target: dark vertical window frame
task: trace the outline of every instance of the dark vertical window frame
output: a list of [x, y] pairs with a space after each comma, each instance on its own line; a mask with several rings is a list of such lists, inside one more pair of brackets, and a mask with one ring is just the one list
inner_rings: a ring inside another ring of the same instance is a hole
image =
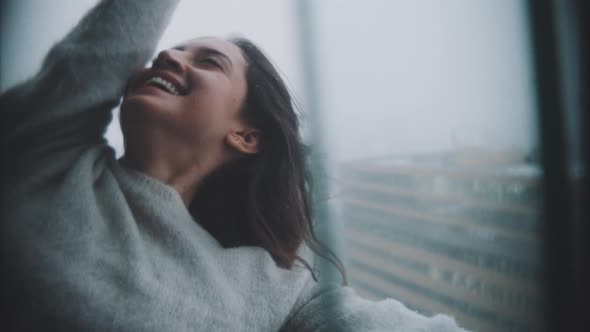
[[[543, 192], [544, 222], [543, 236], [545, 263], [544, 268], [544, 285], [545, 289], [544, 314], [545, 331], [569, 331], [588, 326], [588, 251], [588, 185], [587, 164], [588, 133], [587, 71], [587, 49], [582, 39], [587, 26], [584, 16], [586, 6], [583, 0], [529, 0], [528, 5], [532, 32], [537, 99], [538, 104], [542, 167], [544, 171], [544, 188]], [[568, 76], [565, 67], [574, 65], [576, 77]], [[571, 124], [577, 126], [577, 135], [570, 135]], [[578, 159], [570, 158], [577, 146], [579, 154]], [[572, 93], [572, 89], [578, 89], [578, 93]], [[576, 122], [568, 121], [575, 116]]]

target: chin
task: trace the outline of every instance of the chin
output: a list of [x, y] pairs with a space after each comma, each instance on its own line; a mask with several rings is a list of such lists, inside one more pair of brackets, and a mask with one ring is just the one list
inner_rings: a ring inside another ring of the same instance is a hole
[[158, 96], [148, 95], [132, 95], [124, 98], [120, 107], [121, 113], [121, 121], [126, 118], [134, 122], [144, 122], [152, 120], [162, 121], [163, 119], [169, 111], [170, 105], [166, 106]]
[[162, 133], [162, 131], [169, 131], [171, 125], [175, 120], [170, 111], [170, 104], [167, 109], [157, 97], [146, 95], [135, 95], [130, 97], [126, 97], [121, 104], [119, 117], [121, 130], [126, 141], [128, 140], [142, 142], [139, 146], [144, 146], [147, 138], [156, 133]]
[[121, 112], [125, 111], [128, 112], [139, 112], [147, 110], [151, 108], [156, 108], [157, 100], [154, 100], [154, 96], [146, 95], [137, 95], [135, 94], [130, 96], [126, 96], [123, 100], [121, 106]]
[[133, 135], [133, 132], [141, 131], [141, 128], [146, 126], [152, 117], [154, 116], [149, 114], [156, 111], [155, 107], [141, 98], [134, 96], [133, 97], [124, 99], [120, 107], [120, 112], [119, 116], [120, 124], [123, 135], [125, 138], [130, 135]]

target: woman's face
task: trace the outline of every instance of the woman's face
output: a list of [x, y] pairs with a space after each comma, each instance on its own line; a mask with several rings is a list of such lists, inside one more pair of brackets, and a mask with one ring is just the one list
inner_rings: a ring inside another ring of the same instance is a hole
[[161, 52], [150, 67], [137, 72], [129, 81], [121, 108], [121, 123], [127, 141], [128, 135], [156, 135], [170, 141], [189, 146], [222, 146], [229, 136], [244, 130], [247, 126], [240, 116], [240, 110], [246, 95], [247, 87], [245, 75], [247, 65], [239, 47], [226, 40], [214, 38], [193, 39], [177, 47]]

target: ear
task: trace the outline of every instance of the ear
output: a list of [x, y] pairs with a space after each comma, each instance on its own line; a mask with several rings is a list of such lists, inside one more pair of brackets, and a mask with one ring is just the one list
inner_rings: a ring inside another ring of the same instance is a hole
[[244, 154], [253, 154], [257, 153], [259, 149], [260, 139], [260, 133], [257, 129], [248, 127], [248, 128], [238, 131], [233, 131], [229, 133], [226, 137], [226, 143], [231, 147], [237, 151]]

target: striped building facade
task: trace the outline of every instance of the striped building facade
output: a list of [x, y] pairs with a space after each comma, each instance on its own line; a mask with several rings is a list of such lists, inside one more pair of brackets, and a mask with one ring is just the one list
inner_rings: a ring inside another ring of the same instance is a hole
[[336, 183], [344, 236], [344, 254], [351, 285], [367, 298], [378, 299], [394, 297], [413, 309], [428, 315], [441, 312], [453, 315], [464, 328], [480, 331], [537, 331], [542, 302], [540, 289], [541, 257], [539, 200], [541, 192], [538, 168], [526, 164], [496, 165], [471, 163], [456, 157], [449, 159], [359, 162], [341, 165]]

